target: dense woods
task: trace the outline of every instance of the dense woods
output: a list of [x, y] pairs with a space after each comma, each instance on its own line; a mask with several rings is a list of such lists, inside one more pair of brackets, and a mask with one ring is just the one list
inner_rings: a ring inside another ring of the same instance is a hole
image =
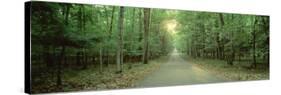
[[[166, 18], [156, 19], [152, 22], [151, 18], [157, 18], [160, 16], [168, 14], [153, 11], [149, 11], [152, 9], [120, 7], [113, 6], [91, 5], [69, 4], [63, 3], [55, 3], [33, 2], [31, 6], [32, 12], [31, 20], [32, 28], [31, 32], [32, 44], [32, 82], [35, 86], [48, 81], [55, 81], [57, 88], [62, 89], [62, 82], [67, 79], [63, 79], [64, 71], [69, 70], [80, 71], [86, 69], [93, 69], [87, 67], [92, 66], [98, 67], [100, 73], [107, 72], [103, 69], [111, 65], [116, 65], [115, 68], [109, 68], [116, 71], [117, 74], [123, 72], [123, 65], [126, 64], [143, 63], [147, 64], [149, 60], [168, 54], [172, 47], [169, 33], [159, 33], [165, 30], [160, 26], [161, 21]], [[45, 76], [52, 79], [42, 80]], [[131, 65], [130, 68], [134, 68]]]
[[60, 3], [31, 2], [31, 81], [32, 93], [63, 91], [107, 89], [133, 87], [133, 83], [154, 70], [167, 60], [167, 56], [175, 49], [184, 56], [193, 57], [191, 58], [214, 59], [224, 61], [226, 65], [232, 66], [242, 63], [247, 65], [247, 68], [254, 69], [261, 65], [269, 67], [269, 16], [260, 16], [241, 14], [218, 13], [202, 12], [182, 11], [158, 9], [117, 6], [91, 5], [80, 4]]
[[199, 12], [182, 12], [177, 16], [177, 20], [181, 24], [178, 31], [180, 31], [177, 36], [177, 49], [186, 54], [191, 56], [195, 58], [206, 58], [224, 60], [228, 65], [233, 65], [234, 61], [242, 62], [243, 61], [247, 61], [251, 66], [251, 68], [255, 68], [258, 63], [263, 64], [269, 64], [269, 16], [259, 16], [240, 14], [215, 13]]

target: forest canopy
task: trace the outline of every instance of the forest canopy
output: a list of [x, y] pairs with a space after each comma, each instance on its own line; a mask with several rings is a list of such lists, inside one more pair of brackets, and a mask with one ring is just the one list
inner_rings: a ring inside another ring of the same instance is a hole
[[[105, 75], [109, 68], [115, 72], [112, 74], [119, 74], [126, 73], [126, 65], [130, 69], [135, 67], [132, 64], [140, 63], [142, 65], [149, 65], [151, 60], [157, 59], [170, 54], [173, 50], [177, 50], [180, 54], [189, 56], [193, 58], [198, 58], [215, 59], [225, 61], [228, 66], [233, 66], [235, 61], [240, 61], [247, 60], [250, 68], [256, 68], [258, 64], [269, 64], [269, 16], [207, 12], [201, 12], [177, 10], [142, 8], [118, 6], [98, 5], [75, 4], [65, 3], [39, 2], [31, 2], [31, 60], [33, 92], [45, 92], [66, 90], [65, 85], [68, 87], [83, 87], [86, 85], [79, 86], [83, 84], [76, 85], [66, 78], [68, 74], [75, 72], [96, 68], [99, 75]], [[43, 87], [39, 86], [46, 85]]]

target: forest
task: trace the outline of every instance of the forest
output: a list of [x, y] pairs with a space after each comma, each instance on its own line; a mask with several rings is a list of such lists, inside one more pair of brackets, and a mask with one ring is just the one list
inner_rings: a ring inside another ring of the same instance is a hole
[[244, 59], [251, 59], [251, 67], [255, 68], [258, 63], [262, 63], [269, 64], [269, 17], [267, 16], [244, 15], [238, 14], [214, 13], [195, 12], [191, 12], [187, 13], [178, 14], [177, 21], [183, 25], [177, 30], [182, 32], [179, 32], [177, 36], [177, 48], [182, 52], [193, 57], [201, 57], [205, 58], [218, 59], [227, 61], [227, 64], [232, 65], [236, 58], [239, 62]]
[[[267, 80], [269, 76], [269, 16], [206, 12], [202, 12], [148, 8], [127, 7], [121, 6], [97, 5], [44, 2], [32, 2], [31, 5], [31, 69], [31, 93], [38, 93], [87, 90], [96, 90], [137, 87], [137, 83], [151, 73], [162, 67], [160, 66], [168, 62], [175, 51], [180, 55], [180, 59], [187, 60], [181, 63], [192, 62], [196, 64], [200, 60], [219, 60], [229, 68], [237, 68], [241, 63], [248, 71], [257, 72], [254, 70], [264, 70], [266, 78]], [[204, 67], [204, 65], [201, 69], [209, 69]]]

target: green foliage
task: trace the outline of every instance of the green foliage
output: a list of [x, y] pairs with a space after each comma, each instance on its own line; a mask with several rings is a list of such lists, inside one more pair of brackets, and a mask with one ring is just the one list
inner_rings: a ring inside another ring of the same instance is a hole
[[[176, 48], [182, 52], [186, 54], [190, 55], [194, 57], [213, 58], [221, 59], [226, 60], [238, 59], [240, 57], [244, 57], [251, 58], [254, 54], [258, 59], [262, 59], [266, 60], [262, 63], [268, 63], [267, 59], [268, 55], [269, 47], [268, 49], [269, 43], [269, 17], [265, 16], [244, 15], [240, 14], [226, 14], [218, 13], [196, 12], [180, 12], [177, 16], [177, 21], [179, 21], [181, 25], [177, 34], [176, 41]], [[255, 49], [253, 46], [255, 43]], [[255, 58], [252, 60], [256, 60]]]
[[[39, 92], [37, 90], [44, 92], [57, 91], [61, 91], [66, 89], [70, 89], [74, 86], [80, 89], [87, 89], [79, 86], [87, 87], [91, 85], [97, 86], [93, 84], [81, 84], [70, 82], [72, 79], [64, 76], [69, 72], [63, 69], [72, 69], [71, 72], [78, 72], [99, 64], [99, 68], [93, 68], [98, 70], [90, 71], [94, 74], [97, 73], [111, 71], [108, 74], [115, 76], [116, 67], [112, 67], [108, 69], [101, 69], [116, 63], [117, 48], [121, 47], [122, 56], [120, 59], [124, 60], [124, 63], [133, 62], [140, 62], [142, 59], [144, 49], [143, 42], [144, 23], [143, 8], [136, 8], [124, 7], [124, 24], [119, 23], [120, 8], [114, 6], [92, 5], [71, 4], [46, 2], [34, 1], [36, 2], [32, 2], [31, 9], [32, 14], [31, 18], [32, 56], [32, 81], [35, 92]], [[168, 16], [163, 10], [155, 10], [150, 12], [151, 16], [149, 20], [149, 45], [148, 43], [149, 60], [165, 56], [172, 48], [171, 36], [164, 28], [161, 24]], [[124, 27], [122, 37], [123, 46], [119, 46], [117, 42], [119, 37], [119, 26]], [[95, 79], [85, 78], [85, 80], [94, 81], [97, 83], [102, 82]], [[100, 74], [104, 78], [109, 76]], [[107, 79], [101, 78], [100, 80], [105, 81]], [[86, 77], [95, 77], [90, 75]], [[132, 75], [130, 78], [134, 78]], [[49, 78], [46, 80], [43, 78]], [[113, 81], [113, 78], [109, 80]], [[121, 84], [124, 81], [120, 81]], [[45, 86], [39, 86], [41, 85], [47, 85]]]
[[[152, 68], [159, 66], [154, 64], [143, 64], [133, 65], [128, 63], [140, 62], [144, 59], [153, 60], [169, 54], [174, 48], [183, 53], [198, 58], [207, 58], [224, 60], [230, 63], [235, 60], [246, 59], [251, 59], [255, 63], [264, 63], [269, 61], [269, 17], [265, 16], [259, 16], [235, 14], [216, 13], [181, 11], [143, 8], [124, 7], [124, 10], [120, 11], [122, 8], [114, 6], [94, 5], [69, 4], [65, 3], [57, 3], [34, 1], [31, 5], [31, 33], [32, 51], [31, 49], [32, 86], [35, 92], [66, 91], [85, 89], [98, 89], [132, 87], [134, 82], [152, 70]], [[124, 67], [122, 74], [116, 74], [117, 69], [115, 65], [119, 62], [123, 63]]]

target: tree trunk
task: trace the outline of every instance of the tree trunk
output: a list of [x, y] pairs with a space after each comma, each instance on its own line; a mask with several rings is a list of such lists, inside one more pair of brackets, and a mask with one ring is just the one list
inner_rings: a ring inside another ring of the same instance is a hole
[[121, 73], [122, 71], [123, 57], [123, 34], [124, 22], [123, 24], [124, 20], [124, 7], [120, 7], [119, 22], [119, 27], [118, 40], [118, 44], [117, 59], [117, 73]]
[[[131, 66], [132, 62], [132, 56], [134, 56], [132, 53], [133, 49], [133, 45], [131, 44], [134, 44], [134, 36], [133, 38], [134, 35], [133, 34], [135, 30], [135, 23], [132, 23], [132, 29], [130, 33], [130, 37], [133, 37], [129, 39], [133, 39], [132, 40], [130, 44], [129, 49], [131, 53], [128, 57], [129, 57], [128, 62], [131, 62], [129, 64], [129, 68], [132, 68], [132, 64]], [[135, 22], [135, 7], [133, 10], [132, 22]]]
[[144, 48], [143, 53], [143, 63], [146, 64], [148, 63], [148, 38], [149, 34], [148, 36], [149, 32], [149, 27], [150, 13], [150, 9], [148, 8], [144, 8], [144, 46], [143, 50]]
[[[85, 21], [86, 23], [85, 14], [85, 9], [83, 5], [81, 5], [79, 6], [78, 15], [78, 21], [79, 19], [78, 23], [79, 31], [83, 33], [85, 35], [86, 35], [84, 31], [85, 29], [85, 23], [86, 25]], [[85, 62], [85, 48], [84, 47], [80, 48], [82, 49], [82, 52], [80, 52], [81, 55], [79, 61], [81, 62], [79, 62], [81, 65], [80, 69], [81, 68], [82, 69], [86, 69], [86, 65], [87, 65]]]
[[[62, 82], [61, 73], [62, 73], [61, 71], [62, 67], [61, 67], [62, 65], [65, 53], [65, 48], [64, 35], [64, 31], [62, 31], [64, 30], [60, 31], [59, 36], [58, 34], [59, 38], [61, 38], [60, 42], [62, 46], [61, 46], [62, 48], [59, 56], [57, 68], [57, 88], [60, 89], [61, 89]], [[68, 24], [68, 18], [70, 7], [69, 5], [64, 6], [66, 7], [64, 24], [67, 26]]]
[[99, 55], [100, 67], [100, 72], [102, 72], [103, 66], [103, 62], [102, 55], [103, 57], [102, 50], [102, 46], [100, 46]]
[[[143, 10], [139, 9], [139, 20], [138, 18], [139, 24], [139, 40], [138, 38], [139, 43], [141, 43], [143, 38], [143, 29], [142, 31], [143, 27], [142, 24], [143, 26], [142, 19], [142, 11]], [[144, 48], [140, 47], [139, 46], [138, 50], [142, 50]]]
[[269, 48], [269, 39], [270, 41], [269, 34], [269, 27], [270, 29], [269, 24], [269, 17], [263, 17], [262, 19], [264, 27], [263, 26], [264, 34], [265, 35], [267, 35], [266, 39], [264, 44], [267, 44], [265, 46], [266, 50], [265, 59], [264, 59], [266, 64], [269, 66], [269, 60], [270, 62], [269, 58], [270, 59], [269, 55], [270, 57], [269, 51], [270, 53]]
[[[110, 23], [109, 30], [108, 33], [109, 31], [108, 43], [112, 37], [112, 32], [114, 17], [115, 8], [113, 5], [111, 16]], [[112, 47], [108, 47], [107, 54], [107, 66], [109, 66], [111, 55], [109, 51], [111, 48]]]
[[82, 52], [82, 69], [86, 69], [87, 67], [87, 58], [86, 60], [87, 56], [86, 53], [86, 49], [85, 48], [81, 48], [83, 49]]
[[[224, 52], [222, 51], [224, 51], [219, 35], [219, 33], [217, 33], [216, 36], [218, 38], [216, 38], [218, 46], [217, 48], [218, 50], [217, 54], [218, 52], [218, 58], [221, 59], [225, 59], [223, 58], [224, 56]], [[222, 13], [219, 13], [219, 18], [221, 25], [220, 27], [221, 31], [222, 32], [224, 24], [224, 20], [223, 15]]]
[[257, 20], [254, 16], [254, 23], [253, 27], [252, 38], [253, 36], [252, 40], [253, 46], [252, 44], [253, 52], [252, 56], [253, 58], [252, 67], [255, 68], [256, 68], [256, 31], [255, 26], [257, 22]]
[[[233, 64], [233, 62], [235, 58], [234, 44], [233, 39], [234, 41], [234, 32], [233, 34], [234, 30], [231, 30], [231, 38], [230, 36], [231, 42], [231, 54], [229, 55], [230, 57], [231, 58], [227, 60], [229, 60], [228, 64], [232, 66]], [[232, 18], [233, 20], [233, 16], [232, 14]]]
[[221, 59], [221, 47], [220, 49], [221, 45], [220, 40], [219, 33], [216, 33], [216, 41], [217, 45], [216, 50], [216, 55], [217, 59]]
[[63, 62], [63, 58], [65, 53], [65, 47], [63, 44], [61, 52], [59, 56], [59, 61], [57, 67], [57, 88], [60, 89], [61, 89], [62, 81], [61, 75], [62, 71], [61, 73], [62, 66], [61, 68]]

